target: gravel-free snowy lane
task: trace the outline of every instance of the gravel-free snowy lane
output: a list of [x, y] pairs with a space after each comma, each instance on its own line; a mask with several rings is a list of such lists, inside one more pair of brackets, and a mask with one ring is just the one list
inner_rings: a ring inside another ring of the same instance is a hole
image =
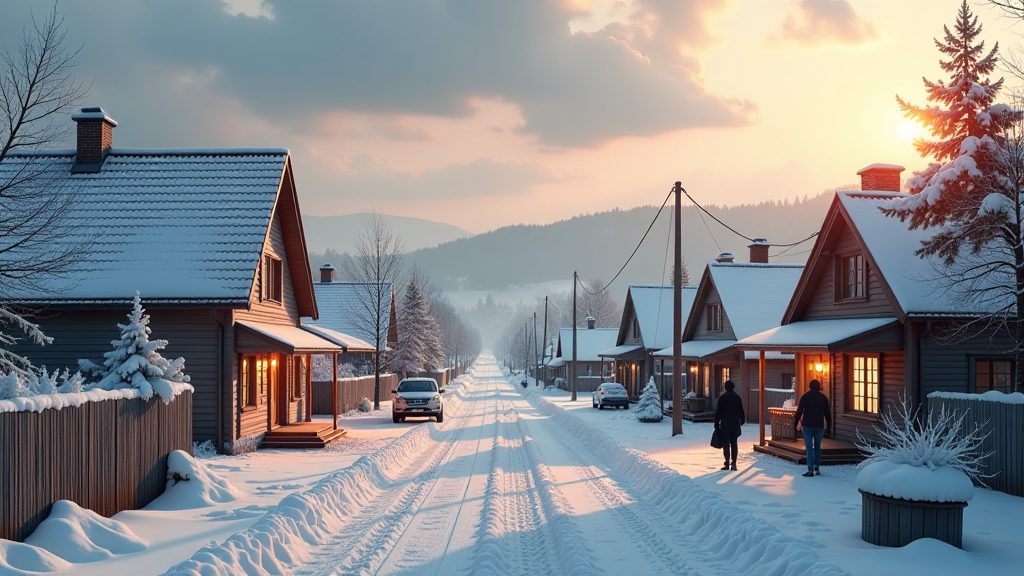
[[449, 386], [444, 424], [419, 426], [381, 450], [330, 476], [306, 492], [290, 496], [247, 531], [202, 550], [169, 572], [176, 574], [281, 574], [320, 575], [363, 574], [665, 574], [710, 575], [745, 573], [774, 574], [842, 574], [835, 566], [821, 560], [808, 547], [639, 453], [626, 448], [579, 419], [532, 394], [525, 394], [505, 381], [491, 357], [479, 359], [473, 384]]

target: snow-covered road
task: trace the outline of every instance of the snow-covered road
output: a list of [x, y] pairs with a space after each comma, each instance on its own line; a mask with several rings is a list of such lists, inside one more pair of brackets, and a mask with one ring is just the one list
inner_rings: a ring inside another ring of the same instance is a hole
[[328, 477], [306, 492], [291, 495], [248, 530], [202, 550], [169, 572], [177, 574], [216, 573], [332, 575], [337, 574], [742, 574], [839, 574], [843, 571], [817, 557], [807, 546], [637, 452], [619, 444], [572, 415], [531, 394], [524, 395], [504, 381], [492, 357], [478, 360], [472, 385], [448, 387], [445, 423], [418, 427], [381, 450]]

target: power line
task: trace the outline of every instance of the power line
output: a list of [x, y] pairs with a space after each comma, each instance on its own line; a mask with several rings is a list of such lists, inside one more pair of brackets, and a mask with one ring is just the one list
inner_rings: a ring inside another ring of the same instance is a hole
[[[753, 243], [756, 240], [739, 232], [721, 220], [694, 200], [685, 188], [681, 190], [693, 204], [697, 207], [699, 211], [709, 216], [721, 225], [738, 236]], [[777, 244], [773, 243], [772, 246], [781, 247], [789, 247], [798, 245], [817, 236], [818, 232], [816, 231], [809, 236], [803, 239], [793, 243], [783, 244]], [[714, 236], [712, 233], [712, 238], [714, 241]], [[716, 247], [718, 245], [716, 240]]]

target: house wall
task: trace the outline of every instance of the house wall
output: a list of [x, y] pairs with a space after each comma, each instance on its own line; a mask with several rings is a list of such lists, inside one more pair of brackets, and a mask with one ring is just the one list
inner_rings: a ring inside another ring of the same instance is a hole
[[854, 236], [848, 227], [843, 224], [843, 229], [832, 248], [830, 255], [823, 257], [828, 260], [823, 264], [821, 274], [801, 320], [844, 317], [875, 317], [896, 316], [895, 312], [882, 287], [880, 276], [875, 268], [867, 264], [867, 299], [848, 302], [836, 302], [835, 296], [836, 282], [836, 256], [862, 251]]
[[[210, 309], [150, 307], [143, 301], [143, 305], [150, 317], [151, 338], [168, 340], [168, 346], [159, 353], [169, 359], [183, 357], [185, 361], [184, 372], [189, 375], [195, 391], [192, 402], [193, 432], [195, 441], [213, 440], [217, 438], [218, 343], [219, 331]], [[45, 366], [51, 371], [67, 368], [73, 373], [78, 370], [78, 359], [87, 359], [101, 365], [104, 353], [113, 349], [111, 342], [119, 338], [120, 331], [116, 324], [125, 322], [131, 309], [130, 304], [122, 307], [66, 308], [50, 307], [32, 319], [46, 334], [54, 339], [52, 344], [41, 347], [22, 342], [10, 348], [12, 352], [26, 356], [37, 366]]]
[[924, 338], [922, 354], [923, 364], [923, 397], [934, 391], [943, 391], [969, 393], [974, 392], [974, 359], [978, 357], [1013, 357], [1008, 351], [1013, 349], [1014, 343], [1007, 333], [1001, 332], [995, 335], [962, 339], [957, 338], [951, 333], [952, 327], [947, 324], [933, 325], [931, 334]]
[[705, 299], [701, 302], [696, 302], [692, 312], [698, 312], [698, 322], [692, 340], [705, 339], [735, 339], [735, 334], [727, 313], [723, 305], [722, 312], [722, 331], [711, 331], [707, 330], [707, 305], [717, 303], [721, 306], [721, 298], [715, 286], [711, 284]]
[[[256, 280], [249, 296], [249, 309], [239, 316], [238, 319], [277, 324], [299, 325], [300, 319], [287, 255], [280, 214], [276, 210], [256, 271]], [[261, 287], [264, 280], [263, 257], [266, 253], [282, 259], [284, 278], [283, 302], [279, 303], [261, 298]]]
[[852, 385], [850, 379], [848, 358], [858, 353], [835, 354], [831, 369], [834, 381], [834, 387], [824, 391], [830, 398], [834, 419], [834, 438], [850, 442], [858, 442], [858, 434], [871, 441], [878, 441], [879, 437], [874, 427], [881, 427], [880, 416], [900, 402], [905, 389], [905, 354], [901, 352], [884, 352], [879, 355], [880, 376], [879, 405], [879, 415], [856, 412], [849, 408], [851, 404]]

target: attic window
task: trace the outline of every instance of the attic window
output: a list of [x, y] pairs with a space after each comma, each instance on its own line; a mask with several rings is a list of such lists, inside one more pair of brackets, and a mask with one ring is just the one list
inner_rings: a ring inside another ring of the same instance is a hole
[[712, 303], [707, 305], [706, 310], [706, 330], [711, 331], [723, 331], [722, 312], [721, 303]]
[[264, 299], [274, 302], [283, 302], [283, 264], [282, 260], [270, 255], [264, 255], [263, 281], [262, 285], [263, 291], [262, 295]]
[[639, 338], [640, 336], [639, 324], [637, 318], [633, 318], [632, 323], [632, 338]]
[[840, 300], [862, 299], [866, 297], [866, 271], [864, 258], [862, 254], [853, 254], [849, 255], [838, 257], [838, 266], [839, 276], [837, 284], [840, 290], [838, 295]]

